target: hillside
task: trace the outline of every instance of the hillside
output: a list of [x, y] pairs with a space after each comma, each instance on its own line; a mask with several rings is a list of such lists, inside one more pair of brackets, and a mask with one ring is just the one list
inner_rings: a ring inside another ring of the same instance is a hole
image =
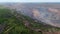
[[22, 12], [21, 13], [32, 18], [33, 19], [37, 19], [39, 21], [45, 22], [43, 23], [46, 24], [57, 27], [60, 27], [60, 9], [59, 5], [60, 7], [60, 3], [5, 3], [2, 5], [8, 8], [13, 9], [15, 9], [18, 13]]
[[16, 10], [12, 10], [5, 8], [1, 9], [0, 7], [0, 34], [46, 34], [50, 33], [51, 34], [55, 33], [55, 34], [60, 32], [60, 28], [55, 27], [48, 25], [44, 24], [46, 25], [41, 24], [44, 22], [38, 21], [33, 19], [28, 16], [22, 15], [22, 14], [17, 12]]

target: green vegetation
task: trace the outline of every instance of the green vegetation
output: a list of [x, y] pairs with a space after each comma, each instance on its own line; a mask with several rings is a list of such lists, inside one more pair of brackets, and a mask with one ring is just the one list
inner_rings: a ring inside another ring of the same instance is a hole
[[[42, 32], [37, 32], [33, 30], [31, 30], [35, 28], [36, 29], [41, 29], [43, 31], [49, 31], [49, 29], [52, 30], [53, 29], [58, 31], [60, 28], [56, 28], [46, 25], [40, 24], [42, 23], [34, 22], [36, 21], [30, 18], [30, 17], [19, 14], [14, 10], [4, 9], [0, 9], [0, 26], [1, 24], [0, 28], [1, 32], [0, 30], [0, 34], [42, 34]], [[25, 26], [24, 23], [25, 20], [29, 22], [27, 23], [30, 23], [30, 26], [31, 28]], [[13, 11], [13, 12], [12, 13], [12, 11]]]

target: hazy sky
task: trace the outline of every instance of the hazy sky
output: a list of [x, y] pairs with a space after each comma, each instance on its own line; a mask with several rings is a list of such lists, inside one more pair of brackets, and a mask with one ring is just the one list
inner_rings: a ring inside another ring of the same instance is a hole
[[60, 0], [0, 0], [0, 2], [60, 2]]

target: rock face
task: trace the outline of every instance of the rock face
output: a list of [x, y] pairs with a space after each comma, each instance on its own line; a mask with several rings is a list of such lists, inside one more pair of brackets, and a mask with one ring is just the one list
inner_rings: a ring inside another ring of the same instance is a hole
[[20, 4], [16, 3], [18, 4], [9, 5], [5, 5], [8, 7], [12, 9], [16, 9], [16, 10], [21, 12], [23, 14], [29, 16], [34, 19], [36, 19], [45, 23], [53, 26], [60, 27], [60, 12], [59, 8], [60, 8], [59, 5], [60, 7], [60, 4], [55, 3], [57, 4], [52, 3], [54, 4], [43, 4], [39, 3], [41, 4], [37, 3], [39, 4], [35, 3], [27, 3], [23, 4], [25, 3]]

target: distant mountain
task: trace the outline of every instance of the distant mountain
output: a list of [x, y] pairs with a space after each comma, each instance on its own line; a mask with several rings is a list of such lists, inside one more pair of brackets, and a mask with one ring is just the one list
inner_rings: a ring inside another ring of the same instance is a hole
[[60, 3], [14, 3], [16, 4], [12, 3], [14, 4], [10, 3], [12, 4], [8, 3], [10, 4], [4, 4], [6, 5], [2, 4], [5, 6], [11, 9], [15, 9], [19, 12], [20, 12], [25, 15], [29, 16], [34, 19], [38, 19], [36, 20], [41, 21], [45, 23], [53, 26], [60, 27]]

